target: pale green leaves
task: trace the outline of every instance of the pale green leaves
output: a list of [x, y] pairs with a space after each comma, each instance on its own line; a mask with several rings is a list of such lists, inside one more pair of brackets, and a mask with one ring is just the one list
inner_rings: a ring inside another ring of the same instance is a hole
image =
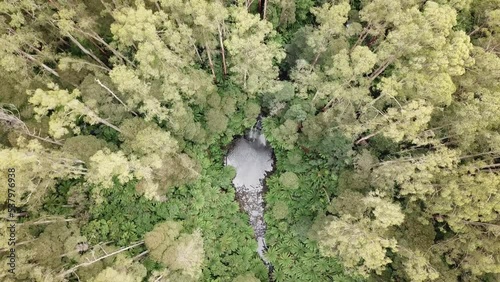
[[407, 160], [399, 160], [383, 162], [373, 171], [373, 185], [382, 191], [386, 191], [392, 194], [396, 183], [400, 188], [398, 195], [407, 197], [412, 201], [419, 199], [424, 199], [435, 192], [436, 188], [434, 187], [435, 175], [438, 173], [455, 169], [459, 161], [459, 152], [442, 147], [436, 151], [417, 158], [411, 158]]
[[160, 19], [155, 15], [153, 14], [151, 10], [147, 9], [143, 6], [140, 6], [135, 9], [128, 7], [115, 12], [114, 15], [115, 21], [111, 26], [111, 32], [113, 33], [115, 40], [126, 46], [132, 46], [137, 42], [144, 42], [144, 41], [157, 38], [156, 25]]
[[415, 100], [399, 109], [395, 108], [389, 108], [386, 115], [381, 119], [385, 119], [387, 123], [382, 130], [382, 134], [386, 137], [398, 142], [405, 140], [411, 140], [415, 142], [418, 141], [419, 133], [426, 128], [428, 123], [431, 119], [431, 115], [433, 111], [433, 107], [429, 105], [423, 100]]
[[[322, 99], [328, 99], [331, 101], [334, 99], [344, 99], [353, 103], [369, 102], [368, 79], [364, 76], [371, 72], [377, 61], [377, 56], [368, 47], [362, 46], [357, 46], [351, 52], [346, 49], [343, 49], [332, 57], [332, 67], [325, 68], [324, 72], [317, 70], [313, 70], [312, 66], [302, 60], [297, 61], [297, 65], [292, 75], [295, 81], [295, 84], [299, 91], [299, 97], [303, 98], [307, 98], [309, 93], [314, 93], [313, 100]], [[359, 85], [357, 87], [351, 87], [351, 83]]]
[[30, 103], [34, 105], [35, 117], [39, 120], [50, 113], [51, 111], [49, 125], [49, 134], [56, 138], [60, 138], [70, 133], [76, 134], [80, 134], [80, 129], [77, 123], [77, 119], [83, 116], [84, 121], [92, 125], [100, 123], [104, 124], [118, 131], [119, 129], [105, 120], [99, 117], [98, 114], [77, 99], [80, 95], [80, 91], [76, 89], [71, 92], [59, 89], [58, 85], [52, 84], [47, 85], [50, 90], [37, 89], [33, 92], [27, 92], [33, 96], [29, 100]]
[[203, 239], [200, 231], [195, 231], [191, 234], [181, 233], [183, 229], [182, 223], [171, 221], [166, 221], [155, 226], [153, 230], [145, 235], [145, 242], [147, 247], [150, 251], [151, 256], [157, 261], [162, 263], [170, 269], [175, 271], [179, 271], [184, 275], [194, 278], [199, 278], [201, 275], [201, 268], [204, 258]]
[[333, 220], [327, 224], [324, 230], [319, 233], [320, 239], [319, 243], [321, 254], [328, 256], [339, 256], [345, 267], [367, 278], [371, 270], [380, 273], [384, 270], [386, 265], [392, 261], [387, 256], [386, 249], [396, 249], [396, 241], [393, 239], [387, 239], [382, 237], [366, 228], [365, 223], [355, 223], [355, 219], [348, 215], [338, 219]]
[[432, 266], [422, 252], [418, 250], [414, 252], [409, 251], [405, 252], [401, 252], [404, 254], [407, 253], [407, 258], [403, 263], [405, 271], [408, 276], [411, 280], [411, 281], [420, 282], [436, 280], [439, 276], [439, 272], [435, 269]]
[[344, 25], [347, 20], [347, 15], [350, 9], [350, 5], [346, 2], [343, 2], [337, 5], [333, 5], [329, 3], [317, 8], [312, 8], [311, 11], [316, 17], [316, 21], [320, 24], [319, 28], [314, 31], [314, 33], [309, 36], [307, 40], [307, 44], [314, 49], [315, 53], [321, 53], [327, 50], [328, 45], [333, 38], [340, 35], [346, 30]]
[[111, 188], [113, 185], [112, 177], [116, 176], [118, 180], [121, 184], [124, 184], [133, 178], [132, 169], [131, 165], [125, 155], [120, 151], [116, 152], [112, 152], [108, 149], [104, 149], [99, 151], [90, 158], [89, 169], [87, 177], [87, 181], [94, 184], [99, 184], [106, 188]]
[[132, 260], [133, 259], [126, 258], [120, 255], [115, 263], [98, 273], [94, 278], [90, 279], [91, 282], [107, 282], [111, 281], [130, 282], [141, 282], [146, 277], [147, 271], [145, 267], [141, 264]]
[[172, 154], [178, 152], [179, 148], [177, 140], [171, 136], [170, 132], [163, 130], [154, 124], [143, 122], [138, 119], [130, 119], [125, 121], [121, 127], [123, 134], [122, 139], [124, 141], [121, 148], [127, 152], [139, 156], [144, 156], [152, 154], [162, 155], [165, 154]]
[[369, 73], [373, 68], [377, 61], [377, 57], [368, 47], [364, 46], [357, 46], [350, 52], [345, 49], [342, 50], [337, 54], [333, 56], [333, 66], [325, 71], [326, 74], [333, 78], [338, 78], [343, 82], [347, 84], [355, 79], [360, 79], [362, 75]]
[[278, 85], [274, 81], [278, 75], [278, 68], [274, 66], [273, 61], [280, 61], [286, 56], [283, 50], [278, 44], [268, 40], [268, 38], [274, 35], [271, 24], [260, 20], [258, 16], [248, 13], [244, 7], [235, 7], [230, 10], [230, 18], [234, 22], [230, 27], [230, 32], [229, 36], [224, 43], [231, 56], [230, 63], [230, 71], [235, 73], [231, 78], [252, 96], [260, 92], [265, 91], [272, 92], [279, 89]]
[[394, 203], [389, 199], [383, 198], [378, 195], [374, 194], [359, 198], [360, 194], [350, 193], [346, 199], [350, 200], [349, 205], [354, 201], [359, 201], [358, 209], [353, 210], [353, 214], [349, 214], [347, 210], [340, 210], [340, 216], [329, 220], [318, 234], [319, 244], [320, 250], [323, 255], [330, 256], [339, 256], [342, 260], [343, 264], [349, 269], [363, 276], [367, 277], [370, 272], [374, 271], [379, 274], [391, 260], [387, 255], [386, 251], [391, 248], [393, 252], [397, 251], [396, 240], [385, 235], [388, 227], [402, 224], [404, 217], [399, 204]]
[[[151, 88], [145, 83], [140, 80], [138, 75], [131, 69], [124, 66], [115, 66], [110, 73], [110, 77], [120, 91], [127, 94], [131, 95], [129, 104], [134, 106], [140, 102], [142, 97], [147, 96]], [[140, 96], [136, 98], [132, 94]]]
[[457, 23], [457, 19], [456, 21], [457, 14], [456, 10], [451, 7], [447, 5], [441, 5], [433, 1], [429, 1], [425, 3], [423, 15], [426, 19], [430, 25], [431, 29], [436, 33], [445, 37], [449, 35], [453, 28]]
[[377, 57], [368, 47], [364, 46], [356, 46], [352, 51], [350, 55], [351, 57], [351, 65], [353, 69], [353, 75], [360, 75], [368, 73], [372, 70], [377, 61]]
[[387, 228], [390, 226], [396, 226], [402, 224], [404, 219], [404, 216], [401, 210], [401, 207], [396, 203], [390, 202], [385, 199], [371, 195], [362, 198], [363, 204], [369, 209], [373, 209], [372, 212], [374, 217], [373, 224], [375, 228]]
[[39, 89], [35, 90], [31, 98], [30, 99], [30, 103], [34, 104], [36, 107], [34, 110], [37, 115], [36, 117], [39, 119], [43, 116], [46, 116], [48, 112], [57, 108], [58, 106], [66, 104], [80, 96], [78, 89], [70, 93], [66, 90], [60, 90], [58, 86], [54, 84], [49, 84], [48, 88], [52, 90], [46, 91]]

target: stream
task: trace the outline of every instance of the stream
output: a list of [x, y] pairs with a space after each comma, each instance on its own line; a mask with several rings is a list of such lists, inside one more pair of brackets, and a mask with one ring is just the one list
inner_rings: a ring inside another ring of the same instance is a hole
[[225, 164], [234, 167], [236, 171], [236, 175], [232, 182], [236, 191], [236, 197], [241, 207], [249, 216], [250, 223], [254, 230], [255, 237], [258, 244], [257, 252], [270, 271], [273, 268], [265, 257], [265, 252], [266, 248], [265, 237], [266, 225], [264, 219], [264, 180], [267, 174], [272, 171], [274, 162], [272, 149], [266, 141], [264, 134], [262, 132], [262, 126], [261, 117], [259, 116], [256, 125], [248, 131], [245, 135], [234, 140], [232, 145], [227, 154]]

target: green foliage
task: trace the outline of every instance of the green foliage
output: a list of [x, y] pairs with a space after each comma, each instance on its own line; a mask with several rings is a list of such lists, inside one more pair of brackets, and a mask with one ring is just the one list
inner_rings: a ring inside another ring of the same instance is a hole
[[331, 164], [340, 167], [350, 163], [350, 158], [352, 154], [352, 140], [351, 140], [335, 127], [332, 128], [325, 120], [320, 117], [314, 119], [310, 119], [303, 123], [302, 133], [303, 132], [303, 142], [305, 146], [317, 152], [320, 156], [324, 158]]
[[[253, 232], [247, 222], [247, 217], [240, 212], [238, 205], [234, 200], [234, 188], [232, 188], [231, 180], [234, 175], [234, 170], [221, 167], [222, 161], [217, 166], [210, 162], [205, 162], [206, 166], [204, 168], [205, 173], [198, 183], [175, 191], [169, 206], [171, 207], [171, 215], [175, 218], [184, 220], [184, 225], [188, 228], [200, 228], [203, 233], [205, 250], [207, 260], [202, 280], [207, 281], [230, 281], [242, 273], [250, 272], [263, 281], [267, 275], [267, 271], [255, 252], [257, 246], [253, 236]], [[213, 155], [212, 158], [221, 158], [221, 155]]]
[[[15, 168], [16, 202], [20, 224], [16, 276], [9, 276], [3, 259], [0, 281], [22, 281], [268, 281], [268, 270], [255, 252], [257, 245], [246, 215], [239, 209], [231, 181], [236, 171], [222, 166], [225, 151], [235, 135], [242, 135], [262, 113], [264, 131], [277, 159], [275, 173], [266, 178], [267, 256], [274, 267], [272, 280], [279, 281], [438, 281], [497, 281], [500, 272], [498, 236], [499, 232], [500, 82], [500, 4], [498, 0], [337, 0], [209, 1], [205, 0], [77, 1], [0, 1], [0, 24], [4, 31], [0, 36], [0, 160], [0, 170]], [[99, 260], [103, 256], [145, 239], [145, 245]], [[92, 249], [80, 255], [74, 244], [88, 240]], [[7, 202], [7, 186], [3, 185], [0, 202]], [[1, 173], [0, 182], [8, 183], [9, 174]], [[3, 237], [7, 223], [0, 223]], [[97, 259], [87, 267], [76, 266]], [[134, 262], [129, 257], [141, 254]], [[79, 269], [63, 273], [74, 266]]]
[[91, 135], [80, 135], [82, 136], [77, 136], [69, 138], [66, 140], [62, 148], [63, 151], [71, 155], [77, 159], [82, 160], [83, 162], [88, 164], [91, 156], [95, 154], [98, 151], [110, 146], [103, 140]]
[[297, 141], [298, 137], [297, 131], [298, 129], [298, 124], [292, 120], [287, 120], [281, 125], [276, 124], [276, 121], [271, 119], [264, 120], [265, 130], [270, 133], [265, 135], [268, 136], [268, 140], [274, 147], [288, 149], [292, 149]]
[[[277, 170], [274, 175], [270, 176], [266, 181], [269, 190], [266, 195], [266, 202], [270, 209], [265, 216], [268, 227], [266, 238], [269, 249], [266, 255], [274, 266], [273, 278], [277, 281], [327, 281], [333, 276], [345, 278], [345, 281], [357, 281], [345, 275], [339, 262], [335, 258], [321, 257], [317, 243], [310, 238], [309, 234], [315, 218], [326, 210], [330, 197], [335, 194], [337, 185], [336, 176], [327, 170], [319, 168], [325, 165], [325, 162], [318, 162], [307, 165], [310, 160], [297, 151], [288, 152], [278, 148], [274, 148], [277, 159]], [[298, 161], [304, 165], [304, 167], [293, 165], [292, 161]], [[287, 172], [283, 171], [283, 167], [287, 167]]]
[[206, 120], [208, 127], [209, 125], [209, 130], [213, 131], [215, 133], [219, 134], [225, 131], [227, 127], [228, 120], [226, 116], [222, 113], [216, 110], [216, 109], [212, 109], [208, 111], [207, 116], [207, 120]]
[[289, 189], [294, 190], [298, 188], [300, 184], [298, 176], [295, 173], [291, 172], [286, 172], [282, 174], [281, 174], [279, 178], [280, 184]]
[[81, 132], [81, 136], [87, 136], [91, 135], [96, 137], [99, 139], [106, 141], [111, 147], [110, 149], [113, 149], [115, 147], [112, 145], [119, 145], [121, 142], [119, 136], [119, 132], [106, 126], [102, 125], [92, 125], [80, 124]]
[[249, 274], [240, 275], [233, 280], [233, 282], [260, 282], [260, 280], [255, 277], [252, 273], [247, 273]]
[[103, 202], [99, 204], [95, 204], [91, 206], [89, 223], [82, 228], [83, 232], [91, 243], [104, 242], [110, 240], [117, 242], [118, 246], [125, 246], [132, 242], [137, 241], [144, 236], [145, 233], [153, 229], [155, 224], [167, 218], [167, 214], [165, 213], [166, 203], [156, 203], [139, 196], [135, 191], [135, 186], [136, 182], [130, 182], [123, 186], [115, 182], [114, 188], [103, 191]]
[[168, 221], [156, 225], [154, 229], [145, 235], [145, 243], [151, 254], [154, 259], [162, 263], [172, 270], [179, 270], [181, 275], [190, 277], [192, 279], [198, 279], [201, 274], [201, 265], [204, 259], [203, 241], [201, 236], [201, 232], [198, 230], [191, 234], [181, 234], [181, 230], [183, 229], [182, 222]]
[[68, 201], [69, 192], [71, 188], [77, 185], [81, 181], [75, 180], [66, 180], [59, 183], [55, 186], [55, 190], [48, 193], [43, 201], [44, 202], [43, 206], [43, 210], [51, 214], [58, 214], [62, 215], [71, 213], [70, 207], [65, 207], [65, 205]]

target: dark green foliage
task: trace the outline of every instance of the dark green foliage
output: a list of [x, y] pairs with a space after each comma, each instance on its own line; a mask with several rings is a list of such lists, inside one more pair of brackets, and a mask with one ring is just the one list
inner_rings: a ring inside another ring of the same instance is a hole
[[[206, 258], [206, 266], [203, 272], [203, 281], [230, 281], [241, 273], [250, 272], [263, 281], [266, 279], [267, 271], [255, 252], [257, 245], [253, 235], [253, 231], [247, 222], [248, 218], [239, 209], [238, 205], [234, 200], [234, 191], [230, 180], [234, 177], [234, 170], [230, 168], [223, 168], [221, 160], [216, 166], [211, 160], [221, 159], [223, 151], [215, 146], [210, 147], [211, 159], [204, 156], [202, 152], [196, 151], [204, 168], [202, 177], [197, 182], [191, 185], [182, 186], [172, 190], [167, 196], [168, 202], [160, 202], [150, 201], [137, 195], [134, 188], [136, 182], [130, 182], [124, 186], [117, 185], [112, 189], [104, 191], [104, 202], [91, 208], [91, 221], [82, 228], [83, 232], [91, 242], [95, 243], [108, 240], [112, 240], [122, 247], [142, 238], [146, 232], [151, 231], [155, 224], [168, 220], [182, 220], [189, 233], [199, 228], [203, 235]], [[156, 269], [157, 265], [149, 262], [148, 269]]]
[[307, 35], [311, 33], [313, 29], [309, 26], [306, 26], [299, 29], [293, 36], [290, 41], [286, 46], [287, 56], [284, 62], [283, 69], [289, 71], [294, 67], [298, 59], [303, 59], [311, 63], [314, 59], [314, 55], [311, 49], [307, 45]]
[[[203, 169], [204, 173], [200, 181], [195, 184], [179, 188], [173, 193], [169, 207], [175, 207], [169, 211], [171, 218], [185, 220], [184, 225], [188, 228], [201, 228], [205, 242], [205, 252], [207, 260], [207, 266], [203, 272], [203, 281], [230, 281], [241, 273], [252, 272], [261, 280], [265, 280], [267, 271], [255, 252], [257, 247], [251, 227], [247, 224], [248, 218], [239, 209], [238, 205], [234, 200], [234, 190], [230, 181], [234, 176], [234, 170], [230, 168], [223, 168], [221, 160], [217, 166], [204, 157], [201, 162], [205, 164]], [[212, 155], [212, 160], [220, 159], [223, 155]], [[212, 152], [216, 153], [217, 149], [213, 147]]]
[[98, 138], [110, 143], [118, 145], [121, 143], [119, 139], [119, 133], [113, 129], [104, 125], [100, 124], [94, 125], [81, 124], [81, 135], [93, 135], [97, 137]]
[[315, 151], [331, 165], [335, 166], [338, 168], [342, 167], [350, 163], [350, 158], [352, 154], [352, 140], [344, 136], [339, 130], [333, 129], [318, 128], [319, 131], [314, 131], [317, 129], [312, 129], [304, 124], [304, 132], [308, 141], [303, 141], [308, 148]]
[[167, 218], [163, 211], [162, 205], [166, 205], [166, 203], [155, 203], [137, 195], [135, 191], [135, 182], [130, 182], [123, 186], [116, 184], [113, 189], [103, 191], [104, 202], [98, 205], [93, 205], [91, 209], [91, 215], [90, 222], [82, 228], [82, 231], [92, 243], [104, 242], [111, 240], [115, 242], [120, 246], [125, 246], [131, 242], [138, 241], [147, 232], [151, 230], [155, 224]]
[[[339, 262], [332, 258], [321, 257], [316, 242], [310, 239], [311, 228], [316, 217], [325, 211], [331, 198], [336, 194], [337, 180], [336, 174], [325, 167], [325, 162], [312, 162], [298, 150], [290, 151], [275, 149], [277, 160], [277, 170], [274, 175], [268, 178], [266, 182], [269, 190], [266, 195], [266, 201], [268, 210], [265, 216], [268, 227], [266, 238], [269, 248], [267, 256], [274, 266], [273, 278], [277, 281], [332, 281], [333, 277], [341, 278], [345, 281], [357, 281], [346, 276]], [[291, 178], [291, 174], [298, 176], [300, 183], [296, 189], [290, 189], [284, 177]], [[297, 166], [292, 163], [300, 161], [301, 165]]]
[[295, 104], [290, 107], [285, 114], [285, 118], [288, 119], [290, 119], [298, 121], [302, 121], [306, 120], [307, 116], [307, 112], [301, 107], [303, 106], [299, 104]]
[[390, 155], [393, 153], [397, 152], [399, 149], [399, 145], [393, 142], [389, 139], [379, 135], [380, 136], [376, 136], [370, 140], [370, 144], [371, 152], [376, 156], [380, 158], [380, 157]]
[[47, 194], [44, 200], [43, 210], [51, 214], [57, 214], [59, 215], [71, 213], [72, 208], [67, 206], [68, 191], [80, 181], [77, 180], [65, 180], [60, 182], [60, 183], [56, 185], [55, 190]]

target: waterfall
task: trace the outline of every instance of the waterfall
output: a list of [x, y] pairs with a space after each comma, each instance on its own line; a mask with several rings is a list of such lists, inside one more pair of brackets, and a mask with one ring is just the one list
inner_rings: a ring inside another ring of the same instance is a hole
[[241, 207], [249, 216], [250, 223], [253, 228], [258, 247], [256, 251], [267, 266], [272, 268], [265, 256], [266, 245], [265, 238], [266, 225], [264, 219], [264, 180], [268, 172], [272, 171], [274, 163], [272, 149], [267, 142], [262, 131], [262, 117], [259, 116], [255, 125], [246, 132], [245, 136], [235, 140], [226, 157], [225, 164], [234, 167], [236, 171], [236, 175], [232, 182], [236, 191], [236, 197]]
[[257, 121], [255, 125], [247, 132], [246, 137], [249, 141], [262, 146], [268, 146], [267, 142], [264, 135], [262, 131], [262, 118], [260, 114], [257, 119]]

